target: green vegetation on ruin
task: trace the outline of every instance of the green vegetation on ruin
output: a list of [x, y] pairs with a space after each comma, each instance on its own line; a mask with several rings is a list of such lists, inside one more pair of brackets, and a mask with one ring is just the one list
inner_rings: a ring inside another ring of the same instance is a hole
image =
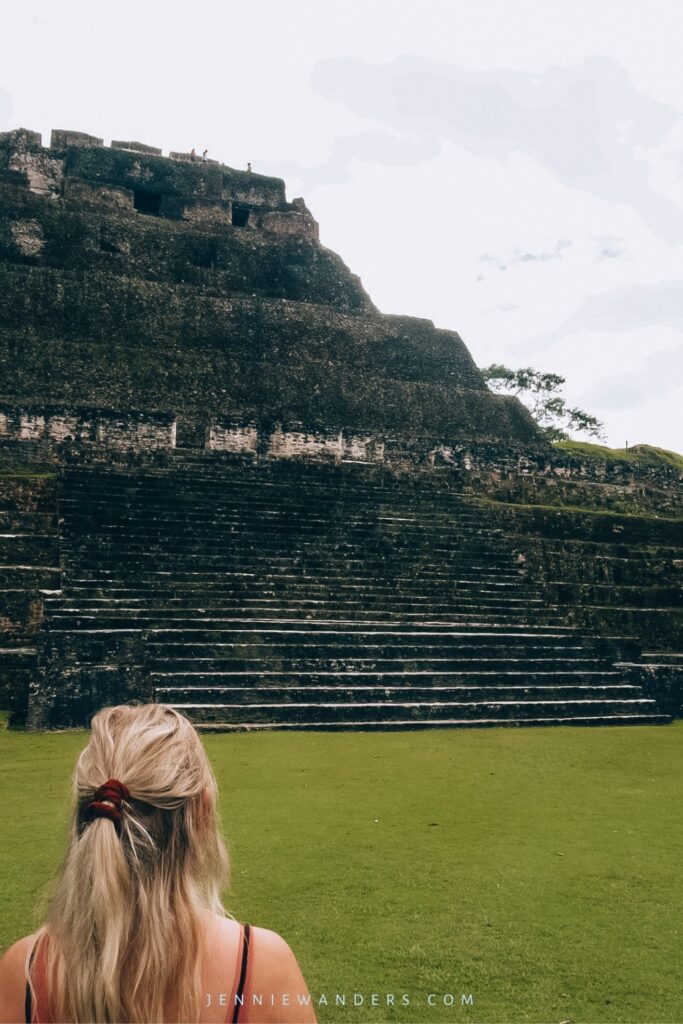
[[[488, 1022], [590, 1021], [594, 1024], [670, 1024], [683, 1018], [679, 973], [683, 900], [683, 806], [679, 798], [683, 763], [683, 721], [668, 727], [503, 729], [404, 733], [274, 733], [207, 736], [204, 740], [220, 785], [222, 813], [234, 868], [229, 909], [241, 919], [281, 931], [295, 950], [315, 998], [325, 993], [331, 1005], [318, 1007], [319, 1021]], [[0, 856], [1, 948], [42, 921], [41, 895], [63, 852], [70, 772], [87, 733], [36, 734], [0, 731], [0, 796], [4, 827]], [[425, 1006], [427, 993], [455, 993], [456, 1006]], [[335, 993], [347, 993], [347, 1008], [334, 1008]], [[396, 993], [397, 1008], [382, 1006], [388, 992]], [[365, 1006], [353, 1009], [353, 993], [364, 993]], [[372, 991], [381, 994], [378, 1008], [367, 1005]], [[461, 995], [472, 993], [474, 1005], [460, 1006]], [[410, 1007], [399, 1006], [403, 992], [410, 993]]]
[[598, 517], [609, 517], [613, 519], [620, 519], [638, 521], [650, 521], [654, 520], [658, 523], [680, 524], [681, 520], [677, 517], [671, 517], [642, 513], [638, 513], [602, 508], [595, 508], [567, 503], [559, 501], [554, 504], [544, 504], [533, 502], [524, 503], [513, 500], [503, 500], [485, 497], [479, 494], [468, 496], [468, 500], [475, 501], [481, 504], [513, 512], [517, 510], [533, 512], [543, 511], [556, 513], [583, 514]]
[[39, 465], [22, 463], [7, 459], [4, 455], [0, 455], [0, 479], [47, 479], [54, 478], [57, 474], [54, 467]]
[[554, 442], [553, 447], [558, 450], [573, 454], [582, 455], [594, 460], [609, 461], [622, 461], [641, 466], [649, 466], [657, 468], [672, 468], [683, 471], [683, 455], [672, 451], [648, 445], [640, 444], [627, 448], [616, 449], [592, 443], [567, 440]]

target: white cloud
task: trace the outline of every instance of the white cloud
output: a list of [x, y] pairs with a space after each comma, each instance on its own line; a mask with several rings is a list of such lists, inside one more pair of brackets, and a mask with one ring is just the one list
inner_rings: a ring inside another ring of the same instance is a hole
[[[674, 391], [624, 409], [606, 408], [610, 376], [647, 373], [649, 355], [680, 346], [680, 322], [666, 314], [658, 320], [656, 296], [644, 320], [640, 308], [621, 301], [624, 323], [609, 330], [572, 321], [591, 296], [625, 293], [664, 285], [678, 277], [683, 201], [683, 96], [678, 39], [683, 35], [683, 4], [670, 0], [633, 0], [611, 4], [582, 0], [563, 5], [542, 0], [371, 0], [263, 0], [237, 8], [223, 0], [120, 0], [115, 11], [89, 0], [69, 0], [69, 18], [54, 0], [26, 0], [0, 6], [0, 59], [4, 84], [12, 89], [13, 115], [0, 97], [0, 123], [47, 132], [54, 127], [72, 127], [109, 139], [131, 137], [168, 149], [204, 148], [233, 167], [252, 166], [286, 177], [289, 196], [303, 194], [320, 223], [322, 240], [345, 259], [383, 311], [424, 316], [461, 333], [479, 364], [528, 362], [565, 375], [572, 404], [596, 391], [593, 412], [606, 418], [613, 443], [640, 441], [683, 449], [683, 427]], [[554, 333], [560, 324], [566, 332], [528, 357], [519, 346]], [[516, 259], [551, 253], [558, 239], [572, 239], [559, 258]], [[485, 253], [507, 266], [504, 273], [478, 259]]]
[[10, 119], [11, 119], [12, 107], [12, 99], [9, 93], [4, 88], [0, 87], [0, 131], [4, 131], [12, 127]]
[[[445, 140], [479, 156], [504, 161], [515, 151], [524, 151], [570, 187], [589, 191], [609, 202], [626, 204], [637, 210], [650, 229], [668, 242], [683, 242], [683, 210], [650, 187], [650, 164], [640, 154], [661, 145], [683, 116], [679, 110], [636, 89], [621, 65], [605, 58], [591, 57], [574, 67], [549, 66], [539, 74], [502, 69], [476, 70], [405, 54], [382, 66], [351, 58], [339, 58], [318, 63], [312, 77], [313, 87], [332, 100], [343, 101], [354, 114], [375, 121], [420, 141], [427, 152]], [[361, 148], [365, 135], [345, 139], [338, 156], [338, 173], [343, 173], [352, 157], [356, 141]]]
[[658, 399], [679, 388], [683, 379], [683, 345], [673, 351], [667, 350], [656, 351], [649, 356], [645, 370], [620, 373], [598, 382], [583, 396], [583, 400], [590, 405], [598, 404], [603, 410], [635, 409], [654, 399]]
[[656, 325], [673, 327], [683, 331], [683, 281], [670, 281], [656, 284], [622, 288], [612, 292], [593, 295], [585, 298], [578, 309], [553, 329], [528, 340], [517, 346], [520, 354], [525, 354], [544, 351], [571, 336], [585, 330], [610, 332], [631, 330]]

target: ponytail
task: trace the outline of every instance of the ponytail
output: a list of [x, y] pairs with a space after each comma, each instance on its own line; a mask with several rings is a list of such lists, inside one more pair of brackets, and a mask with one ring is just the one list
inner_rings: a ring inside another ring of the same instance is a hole
[[91, 740], [78, 760], [74, 780], [76, 797], [67, 852], [48, 917], [37, 941], [43, 943], [51, 1014], [56, 1021], [146, 1024], [164, 1019], [165, 1006], [174, 1001], [180, 1021], [198, 1020], [201, 1006], [201, 979], [206, 913], [213, 911], [227, 916], [219, 896], [228, 874], [228, 857], [218, 828], [215, 780], [197, 733], [184, 717], [165, 705], [108, 707], [93, 718]]

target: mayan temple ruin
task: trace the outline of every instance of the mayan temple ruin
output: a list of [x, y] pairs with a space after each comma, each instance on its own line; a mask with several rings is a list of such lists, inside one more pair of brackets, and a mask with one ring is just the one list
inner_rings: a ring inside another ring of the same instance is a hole
[[53, 131], [48, 147], [36, 132], [19, 129], [0, 135], [0, 577], [0, 704], [31, 729], [83, 726], [102, 705], [136, 699], [170, 702], [204, 729], [308, 728], [355, 729], [494, 725], [667, 723], [681, 711], [681, 474], [675, 465], [593, 458], [550, 444], [521, 403], [489, 392], [461, 337], [426, 320], [380, 313], [342, 259], [319, 243], [317, 224], [302, 199], [287, 201], [284, 181], [132, 142], [111, 142], [71, 131]]

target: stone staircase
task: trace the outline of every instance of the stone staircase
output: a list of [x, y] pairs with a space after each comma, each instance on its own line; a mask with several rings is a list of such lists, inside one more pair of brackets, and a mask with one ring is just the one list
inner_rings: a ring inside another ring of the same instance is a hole
[[43, 680], [32, 696], [34, 724], [67, 724], [100, 704], [135, 696], [163, 701], [183, 710], [201, 729], [225, 730], [275, 728], [361, 729], [529, 724], [611, 724], [658, 723], [670, 720], [613, 662], [638, 659], [637, 645], [625, 638], [601, 642], [567, 625], [563, 609], [545, 605], [540, 590], [526, 580], [502, 531], [488, 524], [484, 513], [437, 473], [398, 477], [374, 467], [276, 462], [255, 464], [227, 454], [177, 452], [154, 463], [65, 469], [59, 482], [64, 580], [61, 596], [46, 597], [41, 662]]
[[42, 609], [41, 590], [59, 591], [60, 577], [55, 493], [52, 481], [43, 477], [32, 478], [28, 472], [13, 473], [5, 471], [0, 477], [0, 708], [9, 712], [10, 724], [24, 725], [29, 686], [37, 674], [37, 636], [40, 630]]

